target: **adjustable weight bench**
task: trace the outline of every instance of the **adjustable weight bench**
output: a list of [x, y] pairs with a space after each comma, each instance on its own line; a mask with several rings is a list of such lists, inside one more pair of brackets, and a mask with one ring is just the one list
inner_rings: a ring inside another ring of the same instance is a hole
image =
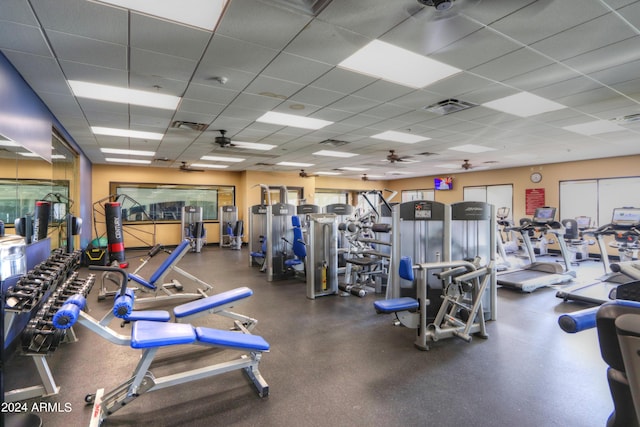
[[[247, 287], [240, 287], [179, 305], [173, 308], [173, 317], [177, 323], [188, 323], [197, 318], [209, 314], [218, 315], [232, 319], [236, 330], [251, 331], [257, 323], [257, 319], [230, 311], [237, 303], [253, 295], [253, 291]], [[105, 270], [120, 274], [121, 278], [120, 290], [114, 300], [114, 308], [105, 315], [99, 322], [101, 326], [108, 326], [114, 318], [119, 318], [126, 322], [130, 322], [143, 320], [165, 322], [171, 320], [171, 315], [166, 310], [134, 310], [136, 298], [133, 288], [127, 288], [127, 278], [131, 276], [121, 269], [116, 267], [109, 267], [93, 266], [89, 269]]]
[[[231, 371], [242, 369], [255, 386], [260, 397], [268, 397], [269, 387], [258, 369], [262, 354], [270, 350], [270, 344], [261, 337], [243, 331], [227, 331], [203, 327], [195, 327], [190, 324], [139, 320], [133, 323], [130, 337], [119, 334], [98, 322], [82, 310], [85, 302], [76, 296], [71, 298], [59, 310], [54, 317], [54, 326], [63, 329], [69, 328], [77, 322], [87, 327], [109, 341], [119, 345], [128, 345], [132, 348], [142, 350], [142, 355], [131, 377], [107, 393], [102, 389], [85, 397], [86, 403], [93, 403], [91, 426], [99, 426], [104, 419], [145, 393], [211, 377]], [[177, 372], [161, 377], [155, 377], [150, 370], [156, 355], [161, 348], [181, 345], [196, 345], [218, 349], [240, 351], [245, 353], [229, 361], [219, 362], [208, 366]], [[118, 301], [114, 305], [114, 311], [118, 311]]]
[[[189, 299], [207, 297], [209, 292], [214, 288], [209, 284], [180, 268], [177, 265], [184, 255], [191, 251], [191, 240], [185, 239], [178, 245], [151, 276], [148, 280], [134, 273], [128, 274], [128, 279], [140, 285], [139, 290], [155, 292], [156, 296], [136, 299], [140, 303], [155, 301], [162, 299], [185, 298]], [[168, 283], [165, 282], [166, 276], [172, 272], [177, 273], [193, 281], [202, 286], [194, 293], [180, 292], [183, 288], [182, 284], [175, 279]], [[103, 277], [103, 282], [107, 278], [115, 282], [116, 281], [108, 276]], [[158, 291], [162, 291], [163, 295], [158, 295]]]

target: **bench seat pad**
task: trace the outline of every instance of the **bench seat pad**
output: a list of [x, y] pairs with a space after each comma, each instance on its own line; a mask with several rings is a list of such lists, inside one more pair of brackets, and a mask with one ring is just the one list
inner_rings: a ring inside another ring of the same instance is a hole
[[376, 310], [381, 313], [392, 313], [402, 311], [416, 310], [419, 308], [419, 304], [417, 300], [413, 298], [409, 297], [403, 297], [399, 298], [384, 300], [375, 301], [374, 306]]
[[175, 318], [181, 318], [204, 311], [217, 308], [251, 296], [253, 292], [249, 287], [241, 287], [204, 298], [199, 299], [177, 306], [173, 310]]
[[270, 347], [268, 343], [263, 338], [259, 336], [230, 331], [201, 327], [196, 327], [195, 330], [198, 341], [209, 344], [246, 350], [263, 351], [268, 351]]
[[195, 342], [196, 336], [193, 327], [189, 324], [169, 323], [141, 320], [132, 324], [131, 347], [137, 349], [184, 344], [189, 344]]

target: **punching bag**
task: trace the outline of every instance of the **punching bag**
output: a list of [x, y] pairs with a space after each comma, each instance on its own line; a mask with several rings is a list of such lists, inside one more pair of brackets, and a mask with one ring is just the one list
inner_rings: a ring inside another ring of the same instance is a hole
[[38, 241], [46, 239], [48, 232], [49, 219], [50, 215], [51, 207], [51, 203], [47, 201], [36, 201], [35, 206], [34, 216], [33, 235], [33, 242]]
[[108, 246], [109, 258], [110, 262], [114, 261], [123, 262], [125, 261], [125, 253], [123, 233], [121, 217], [121, 204], [118, 202], [106, 202], [105, 207], [106, 229]]

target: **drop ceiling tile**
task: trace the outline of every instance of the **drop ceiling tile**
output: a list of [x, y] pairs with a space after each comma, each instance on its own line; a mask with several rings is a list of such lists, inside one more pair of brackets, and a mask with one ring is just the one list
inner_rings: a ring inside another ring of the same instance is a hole
[[126, 69], [127, 65], [127, 49], [125, 45], [116, 44], [88, 38], [71, 35], [55, 31], [48, 31], [48, 36], [52, 46], [58, 58], [97, 66]]
[[37, 27], [30, 26], [22, 24], [17, 24], [12, 22], [0, 21], [0, 50], [6, 51], [8, 50], [42, 56], [51, 56], [51, 53], [41, 32]]
[[354, 114], [342, 110], [338, 110], [330, 108], [323, 108], [316, 111], [309, 116], [311, 117], [330, 121], [335, 122], [334, 125], [329, 125], [334, 127], [336, 123], [341, 121], [347, 118], [352, 116]]
[[481, 29], [463, 39], [436, 51], [431, 56], [432, 58], [463, 70], [467, 70], [521, 48], [522, 46], [509, 39], [499, 35], [489, 29]]
[[592, 50], [583, 54], [567, 59], [564, 63], [568, 66], [582, 73], [588, 74], [630, 62], [635, 61], [640, 59], [640, 49], [636, 49], [640, 44], [640, 36], [635, 36], [606, 46], [601, 48]]
[[403, 96], [413, 91], [413, 89], [397, 84], [381, 80], [379, 80], [353, 93], [354, 96], [356, 96], [383, 102], [389, 101]]
[[273, 49], [236, 39], [216, 34], [206, 50], [206, 52], [202, 60], [202, 66], [207, 67], [211, 66], [224, 67], [240, 70], [251, 73], [258, 73], [266, 67], [277, 55], [278, 51]]
[[256, 95], [245, 93], [241, 93], [229, 104], [229, 108], [240, 108], [250, 110], [262, 111], [263, 112], [272, 110], [283, 102], [281, 99], [265, 96]]
[[118, 69], [107, 67], [101, 67], [70, 61], [59, 60], [59, 63], [65, 76], [69, 80], [77, 80], [122, 87], [127, 87], [128, 83], [128, 72], [123, 69]]
[[617, 97], [619, 95], [611, 89], [606, 87], [599, 88], [575, 94], [562, 98], [555, 99], [555, 101], [569, 107], [574, 107], [578, 109], [583, 105], [601, 101], [603, 99], [609, 99]]
[[38, 23], [27, 2], [19, 1], [6, 1], [2, 3], [0, 21], [11, 22], [33, 26], [38, 26]]
[[292, 40], [286, 48], [285, 52], [304, 57], [317, 61], [329, 64], [336, 65], [368, 43], [370, 39], [361, 35], [333, 25], [318, 20], [314, 20], [299, 33], [296, 38]]
[[195, 60], [199, 60], [202, 56], [205, 49], [211, 37], [211, 33], [207, 31], [190, 27], [140, 14], [131, 11], [131, 47], [152, 51], [168, 55]]
[[314, 61], [294, 55], [282, 52], [263, 70], [262, 74], [270, 77], [277, 78], [302, 84], [309, 84], [330, 70], [332, 66], [320, 62]]
[[630, 61], [626, 63], [590, 74], [589, 77], [593, 78], [604, 85], [610, 86], [635, 79], [638, 75], [638, 71], [640, 68], [640, 59], [635, 61]]
[[400, 24], [379, 38], [381, 40], [409, 50], [418, 54], [429, 55], [441, 49], [444, 49], [457, 41], [462, 39], [476, 32], [482, 28], [482, 24], [470, 20], [461, 15], [454, 15], [448, 19], [440, 20], [434, 20], [428, 9], [424, 8], [426, 13], [418, 13]]
[[352, 1], [332, 1], [320, 14], [318, 18], [323, 21], [342, 27], [367, 36], [373, 39], [378, 37], [385, 33], [390, 29], [409, 18], [408, 5], [401, 2], [369, 2], [364, 6], [362, 2]]
[[130, 51], [130, 66], [131, 72], [143, 75], [152, 75], [161, 77], [165, 79], [172, 79], [187, 82], [189, 81], [195, 69], [197, 62], [184, 58], [179, 58], [151, 51], [132, 48]]
[[21, 70], [22, 76], [29, 85], [36, 91], [41, 91], [66, 95], [70, 94], [70, 90], [58, 65], [53, 58], [34, 55], [11, 51], [6, 51], [5, 54], [7, 58], [13, 65], [16, 69]]
[[607, 14], [553, 36], [532, 44], [531, 47], [557, 60], [563, 60], [618, 42], [636, 35], [632, 29], [622, 23], [618, 17], [612, 14]]
[[259, 75], [246, 87], [245, 92], [256, 95], [269, 96], [278, 99], [284, 100], [290, 97], [302, 89], [305, 85], [284, 80]]
[[[554, 34], [559, 34], [571, 28], [605, 14], [608, 10], [598, 2], [575, 0], [531, 2], [530, 6], [521, 9], [492, 24], [491, 27], [517, 40], [526, 45], [545, 39]], [[578, 44], [585, 46], [584, 41], [578, 40]]]
[[345, 94], [350, 94], [378, 80], [375, 78], [345, 70], [341, 68], [333, 68], [325, 74], [321, 76], [316, 80], [312, 82], [312, 86]]
[[197, 84], [192, 83], [188, 87], [184, 95], [184, 98], [226, 105], [239, 95], [239, 92], [235, 90], [231, 90], [226, 87]]
[[550, 100], [554, 100], [566, 97], [570, 95], [596, 89], [602, 86], [602, 85], [595, 81], [586, 77], [577, 77], [575, 78], [566, 80], [530, 91], [534, 94]]
[[[181, 101], [177, 112], [188, 114], [186, 113], [191, 113], [203, 115], [208, 116], [214, 116], [222, 112], [226, 105], [222, 104], [208, 102], [185, 98]], [[207, 123], [207, 124], [213, 120], [213, 117], [209, 120], [202, 123]], [[195, 120], [187, 120], [192, 122]]]
[[117, 44], [127, 45], [129, 26], [127, 11], [120, 8], [110, 7], [86, 0], [65, 0], [63, 5], [59, 2], [54, 2], [46, 0], [32, 0], [31, 3], [45, 29]]
[[552, 64], [554, 62], [525, 47], [509, 53], [471, 69], [469, 71], [475, 74], [494, 81], [501, 81], [538, 68]]
[[360, 113], [381, 104], [381, 102], [376, 101], [358, 96], [350, 95], [349, 96], [342, 98], [330, 105], [330, 108], [338, 110], [341, 110], [353, 113]]
[[[206, 86], [217, 87], [235, 91], [242, 91], [256, 78], [256, 74], [221, 66], [214, 64], [205, 64], [201, 63], [196, 70], [190, 85], [195, 85], [199, 87]], [[226, 78], [224, 85], [219, 82], [218, 78]]]
[[156, 75], [142, 74], [136, 73], [132, 71], [129, 78], [129, 88], [155, 92], [177, 96], [181, 96], [187, 88], [187, 82], [185, 81], [161, 77]]
[[[384, 119], [395, 119], [405, 113], [413, 111], [413, 109], [408, 108], [388, 103], [385, 103], [372, 108], [367, 110], [365, 114]], [[403, 123], [407, 122], [404, 120], [399, 120]]]
[[550, 82], [558, 82], [581, 76], [581, 74], [573, 70], [558, 63], [557, 63], [537, 69], [503, 81], [504, 84], [523, 91], [531, 91], [535, 89], [549, 85]]
[[338, 92], [308, 86], [302, 89], [290, 98], [290, 101], [303, 103], [311, 105], [322, 106], [329, 105], [346, 96], [339, 92]]

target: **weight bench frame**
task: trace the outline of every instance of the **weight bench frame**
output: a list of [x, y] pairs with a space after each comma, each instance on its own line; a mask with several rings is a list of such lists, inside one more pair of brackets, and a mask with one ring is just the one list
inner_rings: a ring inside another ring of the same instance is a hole
[[[140, 285], [139, 289], [144, 292], [149, 290], [155, 292], [155, 296], [143, 298], [138, 298], [137, 302], [141, 304], [168, 299], [190, 299], [207, 297], [213, 286], [191, 274], [177, 266], [180, 261], [187, 253], [191, 252], [191, 243], [189, 239], [185, 239], [179, 244], [155, 271], [150, 277], [148, 281], [134, 273], [128, 274], [128, 279]], [[175, 279], [168, 283], [164, 282], [166, 277], [170, 272], [174, 272], [191, 280], [202, 286], [195, 293], [178, 292], [175, 290], [183, 288], [182, 284]], [[98, 298], [104, 298], [104, 281], [108, 279], [116, 283], [118, 283], [108, 275], [103, 276], [102, 292]], [[158, 295], [158, 291], [162, 291], [163, 294]]]
[[[227, 372], [242, 369], [254, 385], [260, 398], [268, 396], [269, 387], [259, 371], [259, 363], [264, 352], [269, 352], [270, 345], [261, 337], [252, 335], [245, 327], [237, 331], [224, 331], [211, 328], [195, 327], [187, 323], [174, 323], [143, 320], [134, 321], [130, 335], [120, 334], [83, 311], [77, 307], [77, 318], [58, 323], [70, 328], [76, 321], [108, 341], [115, 344], [142, 350], [142, 355], [131, 377], [105, 394], [104, 389], [100, 389], [94, 394], [87, 395], [84, 400], [93, 405], [90, 427], [98, 427], [105, 418], [145, 393], [219, 375]], [[158, 350], [163, 347], [172, 347], [177, 345], [196, 345], [216, 349], [240, 350], [247, 352], [231, 360], [217, 363], [204, 367], [182, 371], [156, 378], [150, 369]], [[73, 304], [65, 304], [60, 310], [66, 310]]]

